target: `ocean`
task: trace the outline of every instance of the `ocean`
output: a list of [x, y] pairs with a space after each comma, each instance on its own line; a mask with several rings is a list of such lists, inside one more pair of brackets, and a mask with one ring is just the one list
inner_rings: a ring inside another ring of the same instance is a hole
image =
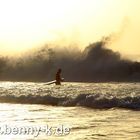
[[116, 82], [112, 83], [76, 83], [65, 82], [60, 86], [53, 85], [48, 85], [45, 83], [23, 82], [0, 82], [0, 139], [13, 140], [20, 140], [18, 139], [29, 140], [35, 139], [42, 140], [99, 140], [140, 140], [140, 83], [120, 83]]

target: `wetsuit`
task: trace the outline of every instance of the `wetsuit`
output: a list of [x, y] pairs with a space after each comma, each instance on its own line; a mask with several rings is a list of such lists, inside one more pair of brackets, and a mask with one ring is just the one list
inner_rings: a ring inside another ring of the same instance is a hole
[[56, 74], [56, 85], [61, 85], [61, 78], [59, 70]]

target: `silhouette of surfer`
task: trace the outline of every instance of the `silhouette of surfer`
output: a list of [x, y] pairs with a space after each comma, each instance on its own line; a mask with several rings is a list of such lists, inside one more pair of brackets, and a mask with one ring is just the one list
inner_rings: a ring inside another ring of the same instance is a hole
[[63, 80], [63, 78], [61, 78], [61, 74], [62, 70], [59, 68], [56, 74], [56, 76], [55, 80], [56, 80], [55, 84], [57, 85], [61, 85], [61, 83]]

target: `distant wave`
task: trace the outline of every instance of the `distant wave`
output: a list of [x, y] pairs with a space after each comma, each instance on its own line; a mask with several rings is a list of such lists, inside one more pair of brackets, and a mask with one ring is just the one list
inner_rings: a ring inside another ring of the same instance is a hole
[[51, 46], [47, 45], [43, 46], [35, 51], [31, 51], [31, 52], [26, 54], [19, 58], [0, 57], [0, 80], [7, 81], [44, 81], [44, 82], [52, 80], [58, 68], [62, 68], [63, 72], [62, 74], [66, 81], [85, 82], [102, 82], [117, 81], [127, 82], [125, 81], [140, 82], [140, 62], [135, 62], [122, 58], [118, 52], [115, 52], [107, 47], [112, 37], [108, 36], [110, 37], [106, 37], [99, 41], [89, 45], [82, 51], [74, 46], [68, 47]]
[[42, 96], [38, 95], [34, 96], [35, 95], [26, 95], [28, 96], [23, 95], [19, 96], [9, 95], [4, 95], [0, 96], [0, 102], [3, 103], [13, 103], [30, 104], [40, 104], [47, 105], [60, 106], [64, 106], [68, 107], [73, 106], [81, 106], [85, 107], [101, 109], [118, 108], [136, 109], [139, 110], [140, 108], [140, 96], [130, 97], [131, 96], [125, 97], [120, 97], [122, 98], [114, 97], [105, 97], [104, 95], [100, 94], [79, 94], [78, 96], [71, 98], [73, 97], [56, 97], [49, 95]]

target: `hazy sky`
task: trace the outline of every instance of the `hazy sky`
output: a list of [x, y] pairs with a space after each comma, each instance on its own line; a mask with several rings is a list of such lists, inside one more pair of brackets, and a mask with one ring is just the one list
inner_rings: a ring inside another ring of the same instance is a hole
[[81, 48], [100, 39], [104, 36], [109, 35], [113, 33], [117, 33], [117, 38], [111, 46], [114, 50], [120, 51], [125, 54], [140, 54], [140, 38], [139, 40], [140, 32], [140, 27], [139, 29], [140, 21], [140, 0], [0, 0], [0, 50], [3, 54], [3, 52], [8, 53], [20, 52], [29, 49], [27, 48], [37, 47], [42, 45], [48, 42], [55, 42], [61, 44], [79, 44]]

